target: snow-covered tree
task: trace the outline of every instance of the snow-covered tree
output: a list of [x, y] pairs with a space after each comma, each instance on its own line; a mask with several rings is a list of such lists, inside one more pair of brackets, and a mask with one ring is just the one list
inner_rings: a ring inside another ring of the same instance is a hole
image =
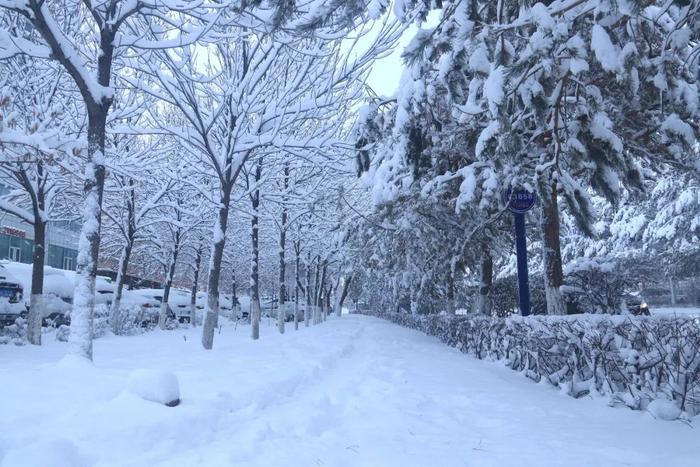
[[72, 106], [70, 91], [61, 75], [54, 68], [23, 56], [11, 61], [0, 62], [0, 72], [5, 78], [0, 83], [0, 121], [5, 130], [0, 137], [0, 144], [4, 157], [0, 164], [0, 181], [8, 191], [0, 197], [0, 210], [13, 215], [32, 226], [34, 242], [32, 261], [32, 280], [28, 320], [27, 337], [30, 343], [40, 345], [42, 320], [45, 311], [43, 301], [44, 267], [47, 249], [46, 230], [49, 222], [61, 219], [70, 220], [71, 204], [76, 201], [73, 175], [82, 147], [75, 141], [77, 129], [72, 117], [81, 113]]
[[[643, 170], [669, 165], [693, 170], [697, 127], [697, 85], [692, 57], [696, 30], [687, 23], [688, 12], [697, 9], [693, 1], [689, 5], [661, 2], [580, 1], [536, 3], [474, 1], [443, 5], [441, 21], [435, 28], [420, 30], [405, 52], [408, 65], [397, 98], [395, 113], [383, 110], [379, 119], [370, 119], [357, 139], [362, 169], [367, 170], [376, 202], [387, 202], [418, 185], [422, 195], [442, 191], [441, 186], [456, 180], [462, 184], [446, 198], [457, 210], [476, 209], [483, 225], [502, 211], [501, 193], [511, 187], [535, 188], [540, 194], [544, 281], [548, 313], [564, 313], [561, 287], [563, 278], [560, 238], [560, 215], [565, 208], [582, 232], [592, 235], [595, 216], [591, 197], [595, 192], [616, 204], [625, 190], [643, 189]], [[367, 135], [381, 129], [381, 120], [390, 122], [391, 134], [380, 134], [375, 145]], [[420, 2], [403, 2], [397, 12], [426, 7]], [[376, 154], [371, 164], [367, 153]]]

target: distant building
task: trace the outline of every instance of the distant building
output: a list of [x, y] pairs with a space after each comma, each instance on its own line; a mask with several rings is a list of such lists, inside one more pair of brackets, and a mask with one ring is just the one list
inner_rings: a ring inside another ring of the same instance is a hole
[[[80, 229], [80, 225], [74, 222], [58, 221], [60, 222], [50, 222], [47, 226], [47, 233], [46, 237], [47, 249], [45, 264], [60, 269], [75, 270], [77, 259], [77, 248]], [[0, 212], [0, 258], [25, 263], [32, 263], [33, 250], [34, 246], [33, 227], [12, 214]]]

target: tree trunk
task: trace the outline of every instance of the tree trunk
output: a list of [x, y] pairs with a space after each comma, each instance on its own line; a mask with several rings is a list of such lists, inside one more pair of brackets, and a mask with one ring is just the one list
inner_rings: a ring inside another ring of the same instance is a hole
[[410, 309], [409, 311], [412, 316], [418, 314], [419, 304], [419, 298], [420, 292], [421, 282], [418, 282], [418, 284], [412, 287], [410, 293]]
[[283, 203], [282, 207], [280, 231], [279, 272], [279, 287], [278, 316], [277, 323], [279, 332], [283, 334], [285, 331], [286, 307], [285, 305], [287, 292], [286, 281], [285, 249], [286, 247], [286, 234], [288, 215], [286, 203], [287, 199], [286, 195], [289, 185], [289, 175], [290, 171], [288, 163], [285, 163], [284, 168], [283, 191]]
[[30, 306], [27, 325], [27, 338], [30, 343], [36, 345], [41, 345], [42, 322], [44, 313], [43, 286], [44, 280], [44, 270], [46, 238], [46, 224], [41, 218], [41, 212], [36, 212], [40, 216], [35, 215], [34, 226], [34, 244], [32, 271], [32, 278], [30, 302]]
[[[323, 260], [323, 265], [321, 269], [320, 281], [318, 284], [316, 296], [316, 305], [315, 310], [316, 316], [314, 324], [318, 324], [321, 322], [323, 314], [323, 296], [325, 283], [325, 279], [327, 266], [327, 261]], [[317, 278], [319, 272], [317, 267]]]
[[218, 324], [219, 304], [219, 286], [226, 231], [230, 201], [230, 192], [231, 188], [230, 186], [223, 190], [217, 221], [214, 227], [213, 236], [213, 244], [207, 286], [207, 303], [205, 319], [203, 325], [202, 344], [204, 348], [208, 350], [212, 349], [215, 330]]
[[299, 241], [294, 242], [295, 258], [295, 294], [294, 317], [294, 327], [295, 331], [298, 330], [299, 325], [298, 321], [299, 305], [299, 294], [300, 272], [300, 254]]
[[447, 296], [446, 311], [448, 315], [455, 315], [456, 311], [455, 300], [455, 290], [453, 273], [450, 273], [447, 282]]
[[279, 332], [283, 334], [285, 330], [286, 308], [285, 310], [286, 294], [286, 272], [285, 257], [286, 235], [286, 225], [287, 215], [286, 208], [283, 208], [282, 219], [282, 226], [280, 234], [279, 268], [279, 289], [278, 312], [278, 323], [277, 323]]
[[[88, 109], [89, 120], [88, 125], [88, 159], [85, 166], [84, 185], [83, 223], [79, 239], [73, 309], [71, 316], [71, 330], [69, 340], [71, 353], [92, 360], [93, 348], [93, 331], [95, 292], [95, 284], [98, 262], [100, 239], [101, 213], [105, 175], [104, 156], [106, 119], [109, 106], [105, 105], [98, 110]], [[102, 85], [109, 86], [109, 77], [107, 83]]]
[[235, 274], [235, 271], [233, 271], [232, 274], [233, 279], [232, 284], [232, 306], [234, 306], [238, 303], [237, 294], [237, 286]]
[[200, 244], [196, 251], [194, 274], [190, 298], [190, 323], [192, 327], [197, 327], [196, 302], [197, 294], [200, 271], [202, 255], [202, 245]]
[[[107, 116], [112, 103], [112, 96], [102, 94], [97, 102], [92, 86], [86, 82], [82, 73], [65, 54], [73, 52], [65, 50], [61, 35], [44, 15], [43, 3], [36, 2], [31, 5], [33, 14], [30, 19], [36, 30], [40, 33], [51, 49], [53, 57], [60, 62], [75, 82], [82, 95], [88, 116], [87, 135], [87, 159], [85, 163], [83, 193], [83, 223], [79, 239], [73, 307], [71, 315], [70, 352], [79, 356], [92, 360], [95, 281], [96, 277], [100, 239], [101, 215], [105, 173], [104, 161], [106, 124]], [[106, 90], [110, 88], [111, 70], [114, 48], [114, 31], [111, 24], [107, 28], [103, 25], [100, 30], [100, 42], [97, 55], [97, 65], [96, 70], [97, 84]]]
[[339, 297], [338, 302], [338, 307], [337, 316], [341, 317], [342, 313], [342, 308], [345, 300], [349, 291], [349, 287], [351, 283], [352, 279], [352, 275], [349, 275], [344, 282], [343, 288]]
[[674, 306], [677, 304], [676, 289], [676, 284], [674, 279], [672, 275], [669, 275], [669, 281], [670, 293], [671, 305]]
[[326, 321], [330, 312], [331, 302], [331, 298], [333, 287], [331, 286], [326, 290], [323, 311], [323, 321]]
[[110, 324], [113, 333], [117, 335], [121, 334], [123, 330], [123, 326], [120, 306], [123, 293], [125, 279], [127, 272], [133, 245], [133, 240], [127, 240], [127, 244], [123, 247], [117, 274], [115, 288], [115, 293], [110, 312]]
[[236, 303], [238, 303], [237, 296], [237, 286], [235, 272], [232, 266], [232, 283], [231, 302], [231, 306], [233, 315], [237, 320], [239, 317], [239, 312], [241, 311], [240, 306]]
[[544, 242], [543, 249], [543, 253], [545, 290], [547, 309], [547, 314], [554, 315], [560, 315], [565, 314], [565, 308], [563, 299], [560, 288], [563, 283], [563, 275], [560, 242], [560, 224], [556, 186], [556, 182], [552, 182], [548, 191], [542, 195], [542, 226]]
[[175, 235], [175, 240], [171, 263], [170, 263], [164, 287], [163, 297], [159, 314], [159, 326], [161, 330], [165, 330], [166, 328], [168, 313], [168, 306], [169, 296], [176, 268], [181, 240], [181, 233], [180, 228], [177, 228]]
[[307, 255], [307, 261], [305, 266], [306, 272], [306, 287], [305, 294], [306, 300], [305, 317], [304, 319], [305, 323], [305, 327], [309, 327], [310, 323], [312, 306], [311, 291], [311, 258], [310, 251]]
[[257, 185], [261, 177], [262, 167], [262, 160], [260, 159], [256, 165], [255, 178], [256, 189], [251, 198], [252, 203], [253, 215], [251, 221], [252, 254], [251, 269], [251, 336], [253, 340], [259, 339], [259, 334], [261, 314], [259, 292], [259, 241], [258, 232], [259, 216], [260, 192]]
[[127, 213], [128, 223], [126, 233], [126, 242], [121, 255], [119, 266], [117, 273], [115, 296], [113, 300], [110, 312], [110, 322], [113, 334], [121, 334], [123, 325], [121, 321], [121, 311], [120, 306], [123, 293], [124, 282], [128, 271], [128, 266], [135, 241], [136, 235], [136, 193], [134, 187], [134, 180], [130, 178], [129, 181], [130, 190], [129, 197], [127, 201]]
[[321, 266], [320, 263], [320, 259], [317, 257], [316, 271], [314, 277], [314, 292], [313, 299], [312, 320], [312, 324], [318, 324], [319, 318], [319, 311], [318, 309], [320, 301], [320, 297], [321, 293], [319, 283], [320, 285], [320, 270]]
[[491, 254], [489, 250], [485, 249], [482, 259], [480, 275], [480, 285], [476, 301], [475, 311], [480, 314], [487, 315], [491, 315], [491, 291], [493, 280], [493, 262]]
[[350, 275], [347, 279], [343, 277], [340, 277], [338, 287], [336, 288], [335, 305], [335, 315], [340, 318], [342, 314], [342, 303], [347, 293], [348, 284], [351, 277]]

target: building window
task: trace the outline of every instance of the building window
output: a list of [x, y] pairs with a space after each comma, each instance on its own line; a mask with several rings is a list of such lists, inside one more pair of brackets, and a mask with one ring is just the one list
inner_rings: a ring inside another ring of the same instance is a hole
[[74, 270], [74, 264], [73, 258], [68, 256], [64, 256], [63, 259], [63, 269], [68, 270]]
[[21, 248], [17, 246], [10, 246], [9, 249], [9, 259], [13, 261], [20, 262], [21, 260]]

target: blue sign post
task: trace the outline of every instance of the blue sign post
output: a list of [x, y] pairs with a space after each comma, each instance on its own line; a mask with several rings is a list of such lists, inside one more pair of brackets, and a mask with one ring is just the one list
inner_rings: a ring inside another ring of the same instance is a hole
[[527, 260], [526, 232], [525, 225], [525, 213], [533, 207], [536, 202], [536, 193], [523, 189], [509, 189], [504, 194], [504, 201], [508, 208], [513, 214], [514, 218], [517, 261], [519, 299], [519, 306], [522, 317], [530, 315], [530, 299]]

